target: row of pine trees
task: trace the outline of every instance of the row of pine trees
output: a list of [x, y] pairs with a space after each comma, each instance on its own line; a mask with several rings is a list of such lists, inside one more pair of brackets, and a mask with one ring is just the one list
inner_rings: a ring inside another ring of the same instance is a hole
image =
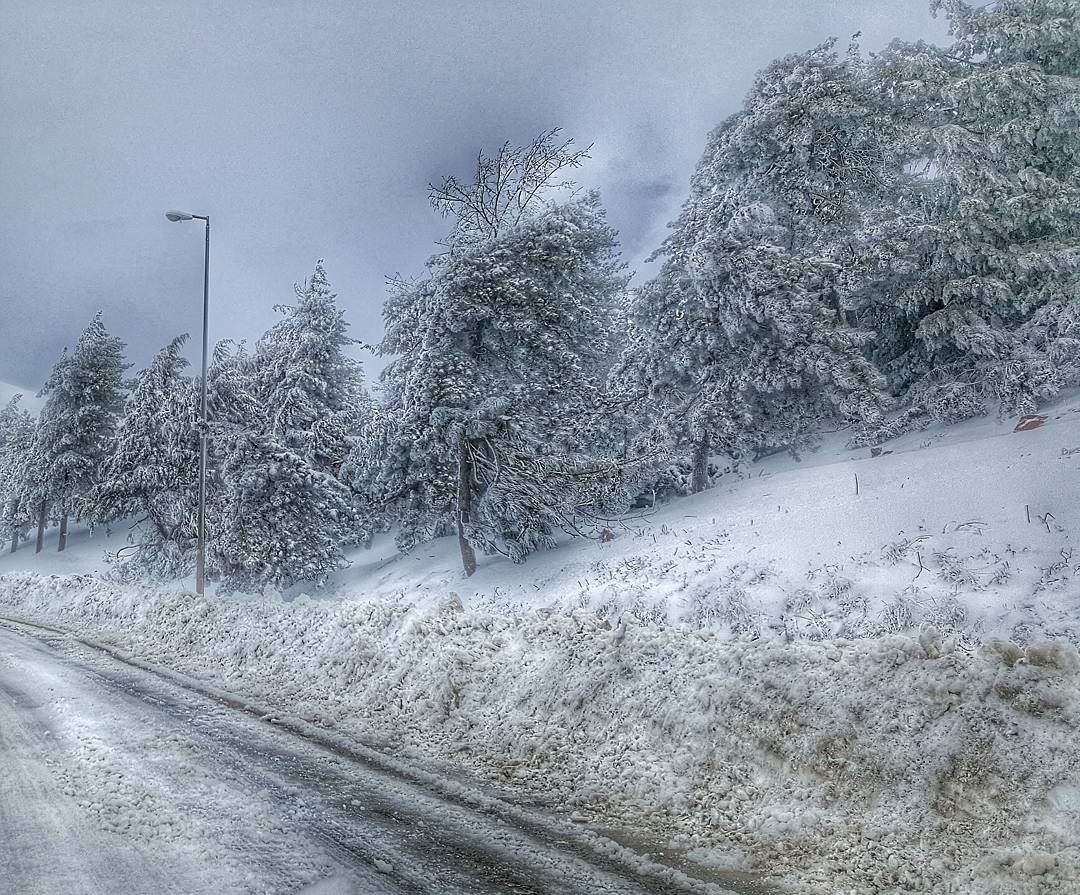
[[[218, 344], [208, 376], [211, 458], [208, 519], [211, 574], [226, 587], [256, 589], [323, 580], [344, 562], [345, 550], [390, 530], [402, 550], [444, 535], [458, 538], [465, 573], [475, 571], [477, 551], [521, 560], [563, 534], [592, 536], [645, 499], [708, 487], [720, 455], [744, 462], [776, 449], [800, 450], [824, 429], [848, 428], [853, 444], [871, 444], [934, 421], [952, 422], [985, 412], [1023, 413], [1080, 379], [1080, 6], [1077, 0], [1004, 0], [976, 7], [960, 0], [933, 0], [952, 26], [949, 47], [896, 42], [876, 55], [828, 44], [778, 60], [759, 73], [743, 107], [712, 132], [683, 209], [657, 253], [658, 275], [633, 289], [597, 193], [577, 189], [569, 178], [589, 154], [554, 132], [480, 156], [469, 180], [449, 177], [431, 189], [432, 205], [448, 219], [448, 231], [420, 277], [392, 280], [380, 353], [392, 359], [370, 395], [321, 262], [278, 322], [253, 347]], [[182, 336], [128, 383], [121, 344], [97, 318], [52, 371], [36, 421], [12, 403], [0, 413], [0, 500], [11, 549], [56, 523], [62, 550], [69, 519], [131, 526], [129, 543], [114, 557], [119, 574], [173, 576], [188, 573], [193, 557], [198, 449], [196, 381], [185, 372]]]

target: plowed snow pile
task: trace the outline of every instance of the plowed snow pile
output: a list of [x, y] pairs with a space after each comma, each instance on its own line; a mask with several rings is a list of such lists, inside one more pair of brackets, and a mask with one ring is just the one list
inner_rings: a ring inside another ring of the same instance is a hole
[[733, 641], [726, 635], [679, 626], [652, 626], [626, 618], [614, 625], [592, 613], [465, 610], [457, 600], [419, 609], [399, 600], [379, 603], [209, 599], [113, 584], [91, 578], [16, 575], [0, 580], [0, 603], [8, 614], [55, 621], [317, 723], [325, 723], [399, 753], [440, 759], [536, 792], [588, 816], [618, 817], [646, 832], [675, 834], [674, 844], [697, 858], [763, 868], [808, 892], [1075, 893], [1080, 884], [1080, 659], [1067, 640], [1026, 646], [991, 640], [970, 655], [927, 629], [920, 638], [897, 635], [859, 641]]

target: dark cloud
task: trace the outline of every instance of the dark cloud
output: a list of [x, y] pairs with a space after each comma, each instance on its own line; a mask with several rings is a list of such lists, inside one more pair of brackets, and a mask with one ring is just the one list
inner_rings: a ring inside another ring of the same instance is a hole
[[100, 308], [139, 366], [179, 331], [199, 332], [202, 233], [199, 224], [168, 224], [162, 213], [173, 206], [214, 216], [212, 337], [255, 338], [273, 319], [273, 310], [322, 257], [359, 338], [378, 340], [384, 275], [418, 272], [445, 225], [427, 206], [425, 185], [451, 171], [466, 173], [478, 147], [523, 140], [552, 125], [596, 146], [581, 181], [601, 189], [632, 266], [639, 267], [677, 211], [709, 128], [737, 107], [755, 71], [776, 56], [861, 29], [865, 46], [880, 46], [893, 36], [940, 38], [943, 28], [928, 13], [926, 0], [826, 2], [822, 0], [674, 0], [552, 0], [536, 3], [413, 0], [409, 2], [209, 2], [0, 0], [0, 379], [39, 386], [56, 355]]

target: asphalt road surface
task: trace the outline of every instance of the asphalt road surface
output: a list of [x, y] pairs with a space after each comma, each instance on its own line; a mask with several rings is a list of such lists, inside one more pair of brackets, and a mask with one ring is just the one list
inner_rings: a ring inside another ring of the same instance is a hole
[[157, 895], [161, 893], [357, 893], [496, 893], [588, 895], [655, 893], [714, 895], [761, 891], [751, 881], [695, 875], [545, 812], [509, 801], [482, 788], [409, 767], [324, 733], [276, 723], [259, 711], [190, 680], [149, 668], [62, 633], [0, 620], [0, 894], [18, 895]]

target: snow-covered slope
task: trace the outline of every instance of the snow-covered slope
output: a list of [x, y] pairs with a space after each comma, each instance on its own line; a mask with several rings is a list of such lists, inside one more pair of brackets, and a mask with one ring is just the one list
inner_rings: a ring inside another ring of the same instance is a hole
[[[462, 578], [451, 539], [400, 558], [386, 542], [353, 555], [353, 565], [313, 598], [197, 598], [181, 591], [117, 586], [92, 578], [10, 574], [0, 579], [0, 612], [50, 619], [404, 755], [446, 763], [561, 804], [589, 819], [619, 821], [705, 862], [770, 871], [800, 891], [831, 895], [901, 891], [1012, 895], [1080, 892], [1080, 558], [1073, 556], [1080, 492], [1080, 399], [1075, 393], [1048, 408], [1043, 426], [1017, 433], [1015, 420], [986, 419], [915, 434], [888, 445], [880, 456], [844, 449], [840, 433], [803, 458], [773, 457], [697, 497], [676, 501], [630, 523], [610, 543], [576, 541], [517, 566], [490, 558], [472, 579]], [[0, 572], [89, 571], [123, 541], [119, 530], [108, 539], [77, 532], [66, 554], [0, 556]]]
[[[1017, 419], [982, 418], [951, 427], [937, 426], [886, 444], [882, 455], [844, 448], [844, 433], [827, 436], [819, 449], [798, 459], [779, 454], [726, 477], [710, 492], [657, 507], [615, 529], [614, 541], [575, 540], [517, 566], [500, 557], [482, 558], [478, 574], [467, 580], [461, 573], [455, 542], [450, 537], [400, 556], [387, 535], [351, 555], [352, 565], [311, 595], [321, 598], [380, 599], [399, 596], [415, 602], [441, 602], [452, 592], [466, 605], [587, 609], [608, 618], [627, 612], [651, 623], [677, 623], [753, 636], [770, 633], [801, 637], [857, 637], [917, 629], [927, 623], [972, 639], [1008, 635], [1017, 628], [1046, 626], [1048, 634], [1079, 630], [1080, 554], [1074, 555], [1080, 511], [1080, 394], [1072, 393], [1045, 409], [1042, 427], [1016, 432]], [[105, 552], [123, 547], [126, 527], [121, 523], [111, 533], [74, 530], [66, 554], [54, 554], [55, 530], [39, 557], [24, 546], [15, 556], [0, 553], [0, 573], [29, 570], [51, 574], [103, 571]], [[305, 590], [300, 586], [284, 596], [291, 599]]]

